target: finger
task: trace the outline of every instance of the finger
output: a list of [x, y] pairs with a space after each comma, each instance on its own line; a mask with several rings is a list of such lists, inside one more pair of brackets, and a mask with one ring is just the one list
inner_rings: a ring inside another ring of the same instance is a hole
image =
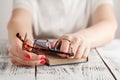
[[21, 44], [17, 43], [16, 45], [10, 47], [8, 51], [12, 53], [16, 52], [16, 54], [14, 55], [22, 56], [22, 58], [24, 54], [18, 54], [22, 51], [22, 47]]
[[50, 43], [52, 49], [53, 48], [54, 48], [55, 45], [58, 40], [57, 39], [55, 40]]
[[77, 43], [73, 42], [71, 42], [69, 47], [69, 51], [67, 52], [72, 53], [74, 53], [74, 56], [70, 57], [71, 56], [67, 56], [68, 59], [74, 58], [75, 55], [78, 47], [79, 45], [78, 41]]
[[84, 53], [85, 49], [84, 42], [82, 42], [80, 46], [79, 44], [79, 46], [76, 53], [74, 58], [81, 58]]
[[13, 55], [11, 55], [12, 60], [14, 63], [15, 64], [19, 65], [17, 64], [22, 65], [29, 66], [42, 65], [46, 63], [46, 61], [44, 59], [40, 60], [34, 60], [36, 61], [28, 60], [24, 60], [20, 58]]
[[12, 64], [16, 65], [20, 65], [20, 63], [18, 63], [15, 59], [16, 56], [9, 52], [9, 56], [12, 63]]
[[12, 53], [10, 51], [8, 54], [9, 58], [11, 58]]
[[56, 49], [60, 50], [61, 45], [62, 41], [63, 40], [59, 39], [55, 42], [54, 47], [54, 49]]
[[11, 58], [11, 61], [13, 65], [15, 65], [20, 66], [21, 64], [16, 61], [15, 60]]
[[60, 49], [61, 52], [68, 52], [69, 50], [70, 42], [66, 40], [62, 40], [62, 43]]
[[30, 53], [26, 52], [28, 53], [26, 54], [30, 56], [30, 60], [37, 60], [46, 59], [46, 56], [44, 55], [38, 55], [34, 53], [28, 52]]
[[10, 48], [10, 52], [16, 56], [22, 59], [27, 60], [36, 60], [45, 59], [46, 58], [45, 55], [38, 55], [34, 53], [23, 50], [18, 49], [20, 50], [18, 51], [19, 50], [16, 51], [12, 49], [12, 51]]
[[26, 39], [25, 43], [26, 41], [26, 45], [24, 45], [25, 49], [29, 50], [27, 51], [32, 51], [32, 48], [30, 47], [32, 47], [34, 42], [27, 39]]
[[77, 50], [80, 44], [80, 42], [74, 42], [76, 41], [72, 42], [71, 43], [69, 50], [70, 54], [72, 51], [74, 54], [74, 56], [77, 52]]
[[[23, 50], [25, 51], [21, 50], [21, 53], [24, 53], [26, 58], [28, 59], [35, 60], [45, 59], [46, 58], [45, 55], [38, 55], [34, 53], [30, 52], [27, 51]], [[27, 44], [31, 45], [29, 46], [33, 46], [33, 44], [34, 42], [27, 39], [26, 42], [27, 40]], [[28, 49], [29, 49], [29, 51], [33, 50], [32, 49], [31, 47], [27, 46], [25, 47]]]
[[28, 39], [26, 39], [27, 44], [30, 44], [28, 45], [33, 46], [34, 41], [32, 41]]
[[63, 35], [61, 38], [60, 36], [60, 40], [70, 40], [71, 42], [72, 38], [69, 34], [67, 34]]
[[84, 54], [83, 54], [82, 58], [86, 58], [88, 55], [90, 51], [90, 47], [87, 47], [85, 50]]
[[[12, 47], [9, 51], [10, 55], [8, 56], [11, 56], [11, 54], [21, 58], [22, 59], [26, 60], [26, 58], [27, 60], [26, 55], [28, 58], [27, 53], [23, 52], [19, 49], [20, 50], [16, 49], [12, 49]], [[29, 57], [30, 57], [30, 56], [29, 55]]]

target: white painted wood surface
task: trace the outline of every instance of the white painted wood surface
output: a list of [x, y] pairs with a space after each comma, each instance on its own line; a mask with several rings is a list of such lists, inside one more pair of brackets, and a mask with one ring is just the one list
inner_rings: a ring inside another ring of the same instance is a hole
[[37, 72], [37, 79], [40, 80], [40, 79], [45, 80], [114, 80], [114, 79], [111, 75], [107, 68], [106, 67], [103, 63], [99, 56], [98, 55], [95, 50], [92, 50], [89, 56], [89, 59], [87, 63], [83, 63], [70, 65], [54, 66], [50, 67], [46, 66], [39, 66]]
[[[12, 65], [8, 56], [7, 47], [8, 49], [8, 42], [4, 40], [1, 40], [0, 43], [0, 80], [115, 80], [111, 73], [99, 56], [95, 49], [91, 50], [90, 54], [89, 55], [89, 59], [87, 63], [82, 63], [69, 65], [53, 66], [45, 66], [47, 65], [41, 66], [37, 66], [37, 70], [35, 72], [35, 67], [20, 67]], [[111, 68], [113, 73], [114, 73], [118, 80], [120, 80], [118, 75], [120, 75], [120, 67], [119, 62], [120, 61], [116, 62], [110, 58], [108, 56], [107, 60], [105, 57], [106, 63], [110, 63], [107, 65], [110, 65], [110, 70]], [[35, 73], [37, 73], [36, 77], [35, 74]], [[106, 47], [105, 47], [106, 49], [108, 48]], [[100, 52], [99, 52], [100, 54], [102, 53]], [[120, 54], [120, 51], [119, 52]]]
[[0, 44], [0, 80], [35, 80], [35, 74], [34, 76], [35, 70], [35, 68], [33, 67], [19, 67], [12, 65], [8, 56], [7, 47], [8, 49], [8, 42], [6, 41], [1, 41]]
[[103, 47], [99, 48], [97, 48], [98, 52], [99, 52], [103, 59], [109, 67], [115, 76], [117, 80], [120, 80], [120, 40], [114, 40], [114, 41], [107, 45]]

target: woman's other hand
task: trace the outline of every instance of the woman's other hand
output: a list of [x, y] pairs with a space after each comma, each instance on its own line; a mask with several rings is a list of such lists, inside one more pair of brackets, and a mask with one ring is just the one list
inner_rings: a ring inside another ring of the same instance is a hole
[[[56, 43], [57, 42], [61, 44], [60, 49], [60, 51], [65, 52], [70, 52], [68, 53], [73, 52], [74, 53], [74, 57], [71, 58], [83, 58], [87, 57], [91, 47], [90, 48], [90, 43], [86, 41], [84, 37], [80, 35], [75, 33], [76, 34], [67, 34], [62, 36], [57, 40], [52, 42], [52, 46], [54, 47]], [[65, 57], [69, 58], [71, 57], [61, 54], [63, 55], [60, 54], [61, 57]]]

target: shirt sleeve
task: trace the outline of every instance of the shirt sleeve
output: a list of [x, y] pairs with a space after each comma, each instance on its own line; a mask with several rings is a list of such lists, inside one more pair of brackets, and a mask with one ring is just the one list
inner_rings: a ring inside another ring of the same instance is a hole
[[34, 0], [13, 0], [13, 9], [20, 8], [22, 8], [28, 10], [30, 12], [32, 12], [33, 8], [33, 6], [32, 8]]
[[20, 8], [24, 9], [28, 11], [32, 14], [33, 20], [33, 24], [35, 32], [35, 34], [38, 34], [38, 24], [39, 26], [38, 21], [38, 0], [13, 0], [13, 9]]
[[113, 6], [114, 6], [113, 0], [90, 0], [92, 1], [91, 4], [92, 13], [96, 12], [95, 11], [100, 5], [105, 4], [109, 4]]

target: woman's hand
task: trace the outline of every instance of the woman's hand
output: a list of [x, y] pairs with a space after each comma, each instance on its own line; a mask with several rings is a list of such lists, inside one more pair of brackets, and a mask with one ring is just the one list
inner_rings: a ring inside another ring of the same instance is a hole
[[[30, 66], [41, 65], [45, 64], [46, 61], [45, 60], [46, 56], [45, 58], [45, 55], [39, 55], [26, 51], [22, 49], [22, 42], [19, 41], [19, 40], [15, 40], [17, 41], [14, 41], [14, 43], [12, 43], [9, 49], [9, 57], [11, 58], [11, 62], [15, 65], [24, 66]], [[27, 39], [27, 44], [32, 45], [32, 42], [28, 40]], [[29, 50], [31, 50], [31, 48], [26, 46], [23, 47], [25, 47]]]
[[[54, 47], [56, 43], [57, 42], [61, 44], [60, 49], [60, 51], [65, 52], [73, 52], [74, 53], [74, 57], [71, 58], [75, 58], [82, 58], [87, 57], [90, 50], [90, 43], [85, 40], [85, 38], [82, 38], [84, 37], [76, 33], [74, 34], [67, 34], [62, 36], [57, 40], [52, 42], [52, 46]], [[65, 55], [60, 55], [61, 57], [65, 57], [69, 58], [71, 57], [69, 57]]]

